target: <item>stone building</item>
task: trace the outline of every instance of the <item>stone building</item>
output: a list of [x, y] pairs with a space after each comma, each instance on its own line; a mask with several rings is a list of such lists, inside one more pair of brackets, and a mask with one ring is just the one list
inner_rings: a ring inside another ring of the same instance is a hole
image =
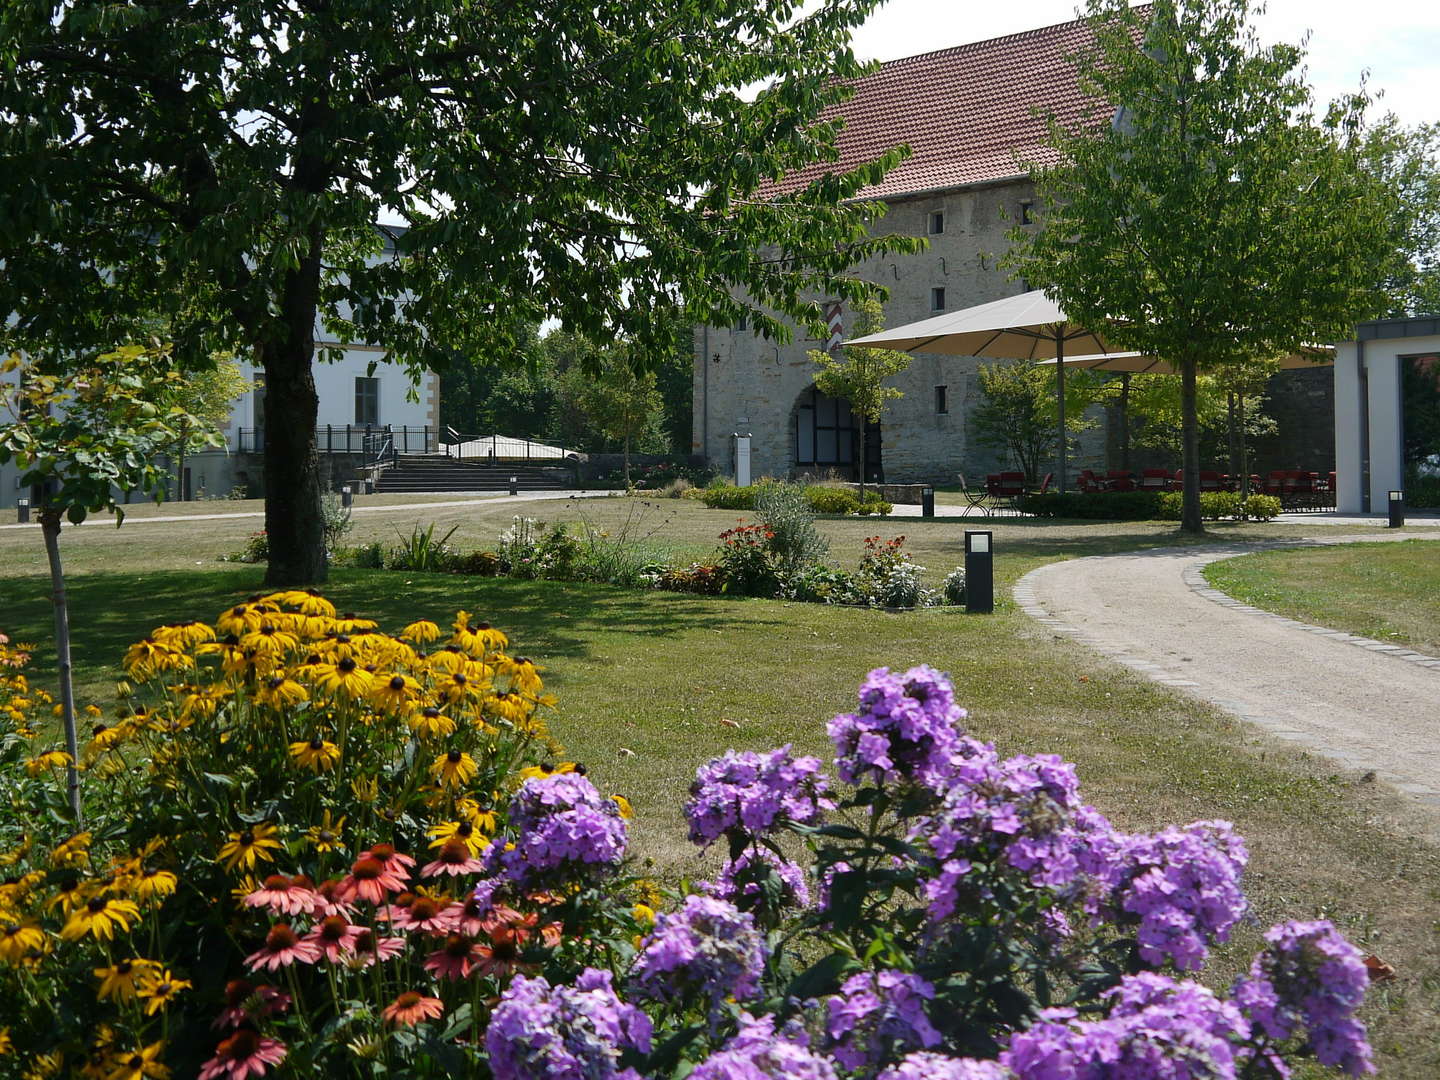
[[[839, 139], [839, 168], [853, 167], [898, 144], [908, 144], [913, 155], [862, 196], [883, 201], [886, 211], [876, 230], [927, 237], [929, 250], [914, 256], [894, 256], [857, 266], [858, 276], [889, 288], [884, 320], [891, 327], [1026, 291], [997, 267], [1012, 227], [1029, 223], [1036, 196], [1021, 162], [1046, 161], [1044, 114], [1069, 122], [1080, 118], [1089, 104], [1066, 57], [1087, 46], [1091, 34], [1083, 21], [1075, 21], [885, 63], [877, 72], [856, 81], [853, 99], [837, 107], [846, 122]], [[752, 435], [752, 472], [780, 476], [835, 473], [854, 477], [863, 453], [869, 475], [892, 482], [953, 482], [957, 471], [984, 473], [997, 465], [996, 451], [975, 444], [967, 422], [979, 396], [976, 359], [915, 355], [907, 372], [891, 381], [905, 396], [889, 403], [878, 430], [865, 431], [846, 405], [817, 394], [807, 350], [826, 347], [800, 329], [788, 346], [760, 338], [745, 325], [694, 329], [694, 452], [721, 469], [730, 468], [734, 433]], [[818, 166], [788, 177], [774, 189], [777, 194], [805, 185], [823, 170]], [[1103, 434], [1081, 445], [1081, 467], [1103, 456]], [[850, 336], [843, 307], [837, 318], [844, 336]]]

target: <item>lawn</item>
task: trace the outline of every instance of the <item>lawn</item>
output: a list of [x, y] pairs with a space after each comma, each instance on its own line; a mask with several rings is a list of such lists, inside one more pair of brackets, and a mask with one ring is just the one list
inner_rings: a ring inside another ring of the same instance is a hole
[[[1056, 752], [1077, 763], [1088, 797], [1126, 827], [1150, 828], [1202, 818], [1229, 818], [1249, 840], [1253, 858], [1247, 885], [1256, 916], [1212, 969], [1215, 980], [1226, 981], [1256, 945], [1261, 928], [1284, 918], [1332, 917], [1358, 944], [1397, 965], [1401, 980], [1374, 993], [1368, 1011], [1385, 1077], [1433, 1077], [1440, 1069], [1440, 855], [1422, 833], [1430, 824], [1397, 797], [1242, 727], [1220, 711], [1139, 678], [1033, 623], [1004, 600], [994, 616], [968, 616], [951, 608], [902, 613], [628, 591], [602, 586], [350, 570], [337, 572], [327, 591], [342, 608], [374, 614], [390, 629], [423, 613], [435, 618], [462, 606], [508, 630], [518, 651], [538, 659], [561, 702], [552, 729], [605, 789], [628, 794], [636, 805], [636, 850], [671, 878], [703, 869], [684, 839], [679, 807], [697, 764], [730, 746], [764, 748], [784, 742], [825, 755], [824, 721], [853, 702], [854, 689], [870, 667], [927, 662], [952, 674], [974, 731], [1009, 751]], [[107, 697], [124, 645], [160, 622], [208, 616], [259, 587], [261, 568], [215, 563], [255, 528], [253, 520], [105, 527], [66, 531], [81, 699]], [[517, 509], [540, 518], [585, 517], [610, 530], [629, 528], [668, 550], [704, 552], [735, 516], [680, 501], [638, 506], [617, 498], [577, 504], [484, 502], [430, 512], [464, 547], [488, 545]], [[1168, 525], [995, 523], [999, 585], [1048, 560], [1179, 541]], [[0, 629], [41, 643], [35, 676], [50, 679], [48, 592], [36, 534], [0, 531]], [[908, 521], [823, 522], [838, 561], [853, 563], [864, 535], [904, 533], [936, 580], [961, 559], [961, 523]], [[414, 517], [357, 515], [357, 539], [395, 537]], [[1295, 526], [1217, 528], [1217, 536], [1300, 536]]]
[[1411, 540], [1400, 543], [1377, 543], [1261, 552], [1210, 564], [1204, 574], [1214, 587], [1248, 603], [1308, 623], [1330, 627], [1440, 656], [1440, 542]]

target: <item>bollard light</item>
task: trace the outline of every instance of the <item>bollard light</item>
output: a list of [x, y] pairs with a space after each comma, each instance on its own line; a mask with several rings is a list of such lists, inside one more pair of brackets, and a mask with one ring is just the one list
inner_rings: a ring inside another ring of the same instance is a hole
[[935, 497], [934, 488], [930, 486], [924, 486], [921, 493], [922, 499], [922, 517], [926, 519], [935, 517]]
[[1393, 528], [1403, 527], [1405, 523], [1404, 510], [1404, 490], [1389, 490], [1388, 495], [1388, 510], [1389, 516], [1388, 527]]
[[30, 500], [27, 498], [19, 498], [17, 501], [17, 519], [18, 523], [28, 523], [30, 520]]
[[994, 609], [992, 533], [988, 531], [973, 531], [967, 530], [964, 535], [965, 543], [966, 598], [965, 607], [968, 613], [992, 613]]
[[343, 485], [340, 490], [342, 507], [348, 508], [352, 506], [353, 498], [352, 489], [350, 485]]
[[512, 475], [509, 480], [509, 494], [513, 496], [518, 495], [518, 477]]

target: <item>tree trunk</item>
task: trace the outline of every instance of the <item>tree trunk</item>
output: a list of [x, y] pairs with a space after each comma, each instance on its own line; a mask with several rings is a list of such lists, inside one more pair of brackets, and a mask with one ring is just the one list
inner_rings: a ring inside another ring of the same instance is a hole
[[308, 251], [297, 268], [286, 275], [281, 300], [286, 330], [284, 338], [264, 346], [266, 440], [263, 453], [266, 494], [265, 520], [269, 554], [267, 586], [298, 586], [324, 583], [327, 573], [324, 543], [319, 463], [315, 442], [318, 402], [313, 373], [314, 339], [323, 240], [318, 228], [310, 233]]
[[630, 469], [630, 455], [631, 437], [628, 430], [624, 436], [623, 449], [623, 469], [624, 483], [627, 490], [631, 487]]
[[56, 641], [56, 660], [67, 752], [71, 760], [67, 768], [67, 794], [77, 829], [84, 828], [78, 768], [78, 746], [72, 677], [71, 643], [68, 616], [68, 603], [59, 548], [61, 513], [59, 509], [45, 508], [40, 511], [40, 521], [51, 575]]
[[1197, 391], [1197, 361], [1192, 356], [1181, 361], [1182, 387], [1182, 431], [1184, 479], [1183, 483], [1181, 531], [1203, 535], [1204, 529], [1201, 515], [1198, 443]]

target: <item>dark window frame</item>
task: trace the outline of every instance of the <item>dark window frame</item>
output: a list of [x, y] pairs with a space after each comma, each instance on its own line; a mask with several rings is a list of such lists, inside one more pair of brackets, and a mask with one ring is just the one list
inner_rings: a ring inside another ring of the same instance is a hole
[[948, 385], [935, 385], [935, 410], [937, 415], [943, 415], [948, 414]]
[[[842, 399], [827, 398], [812, 384], [803, 392], [795, 410], [792, 442], [796, 466], [832, 467], [850, 466], [855, 463], [855, 447], [856, 433], [861, 431], [849, 402]], [[834, 425], [817, 423], [817, 406], [822, 398], [836, 403]], [[818, 451], [821, 431], [835, 433], [835, 455], [833, 459], [822, 458]], [[803, 426], [808, 421], [812, 438], [809, 461], [801, 453], [802, 444], [801, 435]]]
[[928, 235], [942, 235], [945, 230], [945, 213], [943, 209], [930, 212], [927, 219], [927, 231]]
[[932, 287], [930, 291], [930, 310], [933, 312], [942, 312], [945, 310], [946, 298], [946, 291], [944, 286]]
[[355, 376], [355, 426], [378, 426], [380, 422], [379, 395], [379, 377]]

